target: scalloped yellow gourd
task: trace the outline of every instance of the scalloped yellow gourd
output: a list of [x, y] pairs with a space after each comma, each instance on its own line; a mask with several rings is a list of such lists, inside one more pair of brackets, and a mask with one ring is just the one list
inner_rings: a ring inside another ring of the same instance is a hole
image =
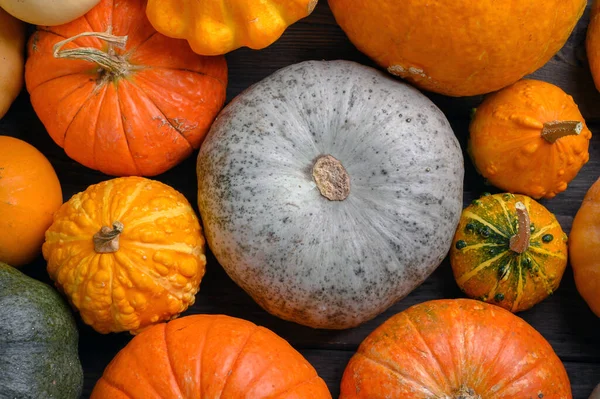
[[136, 333], [153, 324], [174, 318], [193, 304], [205, 270], [204, 239], [199, 221], [189, 203], [182, 194], [160, 182], [138, 177], [126, 177], [103, 182], [75, 195], [56, 212], [53, 223], [46, 233], [43, 254], [48, 263], [48, 273], [57, 286], [81, 314], [84, 321], [100, 333], [128, 331]]
[[222, 0], [202, 1], [180, 0], [148, 0], [147, 15], [149, 20], [156, 30], [166, 36], [174, 38], [187, 39], [192, 49], [197, 53], [203, 55], [221, 55], [242, 47], [248, 47], [254, 49], [262, 49], [274, 43], [290, 25], [311, 14], [317, 4], [317, 0], [264, 0], [258, 1]]

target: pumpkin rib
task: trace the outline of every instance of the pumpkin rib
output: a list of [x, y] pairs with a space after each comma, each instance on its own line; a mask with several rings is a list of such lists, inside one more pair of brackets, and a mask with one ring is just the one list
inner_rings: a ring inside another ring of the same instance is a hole
[[[405, 318], [412, 329], [416, 332], [416, 336], [418, 336], [425, 345], [425, 346], [435, 361], [440, 373], [444, 378], [448, 386], [452, 386], [450, 379], [443, 369], [439, 359], [426, 340], [421, 332], [417, 327], [415, 323], [410, 316], [410, 314], [405, 314]], [[436, 378], [431, 374], [430, 375], [435, 382]], [[439, 386], [435, 388], [439, 388]]]
[[466, 211], [464, 216], [475, 220], [486, 226], [500, 236], [506, 239], [510, 239], [507, 232], [503, 232], [492, 223], [486, 220], [470, 211]]
[[537, 240], [538, 239], [545, 233], [549, 230], [553, 229], [560, 226], [560, 225], [558, 221], [554, 221], [554, 222], [546, 226], [545, 226], [536, 233], [531, 235], [531, 241]]
[[525, 371], [523, 371], [516, 376], [505, 382], [501, 381], [494, 386], [496, 386], [499, 384], [503, 383], [503, 385], [495, 392], [497, 396], [498, 395], [512, 384], [517, 381], [525, 377], [530, 373], [536, 370], [536, 367], [545, 359], [542, 357], [538, 357], [535, 362], [534, 362], [530, 364], [530, 368]]
[[491, 197], [499, 204], [501, 209], [502, 209], [507, 222], [507, 225], [509, 229], [508, 233], [511, 237], [517, 233], [514, 229], [514, 226], [507, 207], [506, 206], [505, 202], [499, 197], [495, 196]]
[[500, 253], [497, 255], [485, 261], [474, 267], [469, 271], [465, 273], [457, 279], [457, 284], [462, 285], [478, 274], [483, 270], [497, 261], [501, 259], [506, 256], [508, 251]]
[[513, 302], [512, 309], [511, 307], [511, 312], [515, 312], [519, 305], [523, 295], [524, 283], [523, 278], [522, 257], [520, 254], [517, 261], [518, 269], [518, 276], [516, 292], [515, 300]]
[[126, 220], [126, 215], [130, 210], [133, 204], [138, 198], [140, 195], [142, 190], [147, 184], [141, 179], [136, 185], [132, 193], [127, 196], [126, 201], [121, 207], [121, 212], [117, 215], [115, 215], [115, 220], [121, 221]]
[[559, 253], [553, 253], [539, 247], [532, 246], [528, 249], [531, 251], [539, 253], [540, 255], [544, 255], [550, 257], [552, 257], [563, 260], [568, 259], [563, 255]]
[[535, 263], [538, 267], [538, 272], [543, 275], [542, 276], [542, 282], [548, 293], [549, 294], [553, 293], [555, 288], [549, 285], [549, 280], [545, 271], [545, 269], [546, 269], [544, 264], [539, 262], [538, 261], [535, 257], [531, 256], [530, 257], [531, 261]]
[[132, 80], [129, 83], [139, 91], [159, 112], [163, 116], [165, 121], [185, 140], [192, 149], [194, 149], [193, 144], [189, 140], [183, 133], [182, 131], [178, 129], [166, 115], [158, 106], [150, 96], [140, 87]]
[[96, 91], [96, 89], [93, 89], [88, 95], [88, 97], [82, 102], [80, 107], [79, 108], [75, 113], [72, 118], [65, 130], [65, 131], [62, 142], [66, 143], [67, 136], [72, 125], [79, 114], [84, 108], [87, 103], [93, 98]]
[[190, 255], [194, 254], [194, 250], [188, 248], [190, 247], [183, 243], [171, 244], [165, 244], [145, 243], [137, 241], [126, 241], [129, 244], [141, 248], [161, 250], [167, 250]]
[[[172, 218], [183, 215], [187, 214], [188, 210], [187, 211], [185, 204], [176, 208], [169, 209], [158, 212], [153, 212], [152, 215], [148, 216], [139, 217], [132, 221], [126, 224], [130, 229], [139, 227], [145, 224], [152, 223], [156, 222], [159, 219], [164, 217], [168, 218]], [[125, 219], [120, 221], [125, 224], [128, 219]]]
[[316, 373], [315, 375], [309, 378], [298, 383], [293, 385], [282, 392], [277, 394], [271, 399], [275, 399], [282, 398], [287, 394], [297, 389], [297, 388], [310, 383], [316, 380], [320, 379], [320, 378]]
[[[133, 55], [133, 53], [137, 52], [140, 47], [142, 46], [154, 37], [159, 32], [154, 31], [146, 38], [134, 47], [130, 48], [127, 52], [122, 55], [125, 59], [129, 59], [129, 57]], [[133, 64], [131, 65], [139, 66], [141, 66], [137, 64]]]
[[413, 385], [422, 392], [423, 391], [429, 395], [433, 395], [435, 398], [435, 394], [428, 389], [427, 387], [423, 386], [422, 382], [418, 381], [411, 376], [406, 375], [398, 370], [396, 370], [389, 365], [383, 362], [366, 355], [365, 353], [361, 352], [357, 352], [355, 356], [360, 357], [369, 361], [373, 363], [379, 367], [383, 368], [394, 375], [398, 377], [402, 380]]
[[246, 339], [240, 347], [240, 349], [232, 363], [230, 368], [231, 372], [228, 373], [220, 393], [219, 392], [219, 396], [221, 396], [230, 381], [232, 375], [234, 370], [238, 367], [238, 363], [243, 352], [253, 335], [259, 331], [260, 327], [256, 325], [254, 325], [251, 330], [250, 330]]
[[98, 163], [97, 158], [98, 149], [97, 145], [98, 141], [97, 139], [98, 135], [98, 121], [100, 118], [100, 114], [102, 111], [102, 106], [104, 102], [107, 91], [107, 87], [105, 86], [100, 89], [102, 90], [101, 97], [99, 100], [98, 113], [94, 119], [94, 127], [93, 134], [92, 155], [94, 169]]
[[120, 115], [121, 129], [126, 142], [129, 154], [131, 155], [132, 163], [136, 171], [135, 174], [140, 175], [142, 174], [140, 169], [133, 154], [128, 135], [125, 128], [125, 116], [123, 112], [120, 91], [117, 90], [117, 99], [118, 107]]
[[163, 329], [163, 342], [164, 342], [167, 361], [168, 367], [172, 376], [178, 391], [179, 391], [180, 396], [183, 397], [183, 391], [181, 387], [173, 366], [173, 362], [171, 357], [167, 339], [167, 324], [164, 324]]

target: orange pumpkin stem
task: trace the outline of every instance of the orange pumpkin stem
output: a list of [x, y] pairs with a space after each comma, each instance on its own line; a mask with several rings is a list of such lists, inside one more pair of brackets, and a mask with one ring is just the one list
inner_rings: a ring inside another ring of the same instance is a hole
[[547, 141], [552, 144], [562, 137], [574, 135], [579, 135], [583, 129], [583, 123], [579, 121], [554, 121], [550, 122], [546, 122], [543, 127], [541, 136]]
[[515, 252], [520, 254], [525, 252], [529, 246], [531, 232], [530, 229], [530, 220], [529, 215], [525, 206], [522, 202], [517, 202], [515, 206], [518, 218], [518, 231], [515, 235], [510, 238], [510, 249]]
[[121, 222], [117, 221], [113, 223], [112, 229], [107, 226], [103, 226], [98, 233], [93, 236], [94, 248], [96, 253], [113, 253], [119, 251], [119, 237], [123, 230], [124, 226]]
[[313, 167], [312, 174], [320, 193], [326, 198], [332, 201], [343, 201], [350, 195], [350, 178], [346, 170], [339, 160], [330, 155], [326, 155], [318, 158]]
[[[128, 40], [128, 36], [116, 36], [111, 34], [110, 31], [106, 33], [96, 32], [85, 32], [59, 42], [54, 45], [53, 50], [53, 57], [58, 58], [77, 60], [83, 60], [95, 63], [114, 77], [123, 76], [127, 74], [132, 66], [124, 59], [116, 55], [114, 51], [114, 47], [124, 49]], [[82, 37], [93, 37], [107, 42], [109, 46], [106, 52], [95, 48], [87, 47], [73, 49], [61, 50], [65, 45], [74, 41]]]

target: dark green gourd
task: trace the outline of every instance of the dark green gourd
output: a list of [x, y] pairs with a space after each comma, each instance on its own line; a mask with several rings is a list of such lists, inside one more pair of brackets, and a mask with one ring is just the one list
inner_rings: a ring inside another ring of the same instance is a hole
[[0, 262], [0, 398], [70, 399], [80, 397], [83, 383], [83, 374], [78, 355], [78, 332], [69, 307], [55, 290], [45, 284], [27, 276], [13, 267]]

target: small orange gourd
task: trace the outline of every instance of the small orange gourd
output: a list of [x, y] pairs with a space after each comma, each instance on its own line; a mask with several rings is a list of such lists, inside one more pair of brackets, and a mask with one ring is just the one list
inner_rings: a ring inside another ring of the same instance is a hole
[[149, 0], [146, 12], [149, 20], [157, 31], [169, 37], [187, 39], [192, 49], [197, 53], [203, 55], [222, 55], [241, 47], [248, 47], [252, 49], [262, 49], [274, 43], [290, 25], [311, 14], [317, 4], [317, 0], [263, 0], [259, 1], [221, 0], [204, 1], [186, 0]]
[[581, 168], [589, 159], [588, 147], [592, 134], [573, 99], [557, 86], [539, 80], [523, 80], [487, 97], [477, 109], [470, 127], [469, 153], [478, 171], [493, 185], [505, 191], [523, 194], [536, 199], [542, 198], [552, 198], [566, 189], [568, 184], [577, 174]]
[[55, 215], [53, 223], [47, 231], [43, 251], [50, 277], [80, 313], [84, 321], [100, 333], [128, 331], [136, 333], [153, 324], [174, 318], [193, 304], [205, 269], [204, 239], [198, 219], [186, 198], [174, 189], [160, 182], [138, 177], [129, 177], [110, 180], [91, 186], [86, 190], [73, 196]]
[[570, 234], [569, 245], [569, 250], [570, 262], [573, 270], [576, 286], [580, 294], [594, 313], [600, 318], [600, 178], [591, 187], [588, 191], [575, 217]]
[[526, 310], [548, 297], [558, 288], [567, 264], [567, 238], [555, 216], [539, 203], [526, 196], [506, 194], [485, 195], [476, 200], [463, 211], [450, 252], [450, 261], [457, 284], [470, 297], [501, 306], [513, 312]]
[[271, 331], [245, 320], [222, 315], [194, 315], [153, 326], [132, 339], [117, 355], [106, 368], [91, 394], [91, 399], [211, 399], [215, 398], [232, 399], [332, 399], [327, 386], [307, 360], [283, 339]]
[[0, 136], [0, 262], [4, 262], [16, 267], [27, 264], [40, 254], [46, 229], [51, 225], [54, 212], [62, 205], [63, 198], [60, 182], [51, 164], [44, 155], [31, 145], [19, 139], [7, 136]]

